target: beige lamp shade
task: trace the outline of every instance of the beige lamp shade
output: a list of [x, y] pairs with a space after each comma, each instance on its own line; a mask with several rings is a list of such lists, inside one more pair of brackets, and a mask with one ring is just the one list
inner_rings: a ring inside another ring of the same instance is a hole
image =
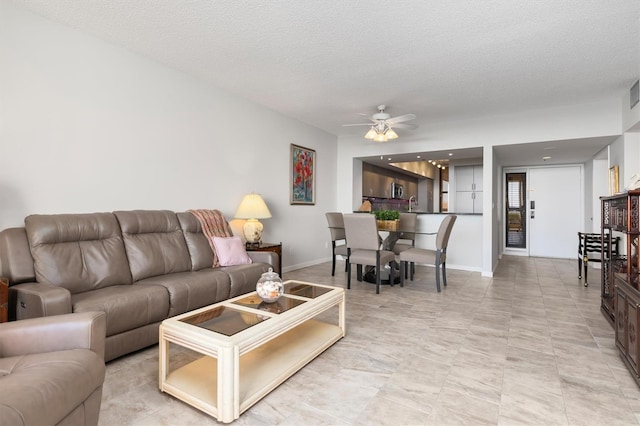
[[272, 216], [266, 204], [261, 196], [255, 193], [251, 193], [244, 196], [235, 214], [235, 218], [240, 219], [247, 219], [247, 221], [243, 227], [243, 233], [246, 241], [253, 244], [260, 243], [263, 226], [257, 219], [262, 219], [271, 218]]

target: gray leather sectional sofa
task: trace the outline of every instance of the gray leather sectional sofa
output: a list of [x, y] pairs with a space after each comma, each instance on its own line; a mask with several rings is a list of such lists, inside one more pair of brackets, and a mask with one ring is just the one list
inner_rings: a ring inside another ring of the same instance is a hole
[[3, 276], [10, 281], [10, 312], [17, 320], [70, 313], [97, 311], [106, 313], [106, 334], [105, 357], [106, 361], [157, 343], [159, 324], [166, 318], [254, 290], [257, 280], [270, 267], [277, 271], [278, 255], [270, 252], [249, 252], [252, 264], [213, 268], [213, 253], [197, 219], [189, 212], [134, 210], [109, 213], [41, 215], [32, 215], [25, 218], [25, 228], [9, 228], [0, 232], [0, 258]]

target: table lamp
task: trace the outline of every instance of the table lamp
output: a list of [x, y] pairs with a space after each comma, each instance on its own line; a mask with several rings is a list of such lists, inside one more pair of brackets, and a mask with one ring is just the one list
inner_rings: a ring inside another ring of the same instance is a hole
[[257, 244], [261, 242], [261, 238], [263, 226], [257, 219], [262, 219], [271, 218], [272, 216], [268, 208], [261, 195], [255, 193], [251, 193], [244, 196], [235, 214], [235, 218], [240, 219], [247, 219], [243, 227], [243, 232], [246, 242], [253, 244]]

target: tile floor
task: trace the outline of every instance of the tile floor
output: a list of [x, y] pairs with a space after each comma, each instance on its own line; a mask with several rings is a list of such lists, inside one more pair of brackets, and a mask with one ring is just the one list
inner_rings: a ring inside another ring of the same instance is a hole
[[[614, 345], [614, 330], [599, 311], [599, 271], [591, 271], [589, 287], [585, 288], [577, 277], [577, 261], [516, 257], [504, 257], [493, 278], [480, 277], [480, 273], [449, 270], [448, 287], [437, 294], [432, 268], [418, 267], [416, 279], [405, 286], [383, 287], [380, 295], [376, 295], [374, 285], [354, 281], [347, 295], [347, 336], [337, 343], [242, 415], [235, 425], [504, 425], [520, 424], [543, 425], [623, 425], [640, 423], [640, 390], [620, 359]], [[157, 390], [157, 346], [108, 363], [104, 388], [100, 425], [194, 425], [217, 424], [214, 419]], [[339, 262], [335, 278], [330, 276], [330, 264], [326, 263], [286, 273], [284, 277], [346, 287], [346, 277]]]

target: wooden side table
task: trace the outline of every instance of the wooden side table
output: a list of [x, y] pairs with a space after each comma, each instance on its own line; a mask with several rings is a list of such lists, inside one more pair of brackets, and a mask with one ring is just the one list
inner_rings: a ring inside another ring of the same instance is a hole
[[8, 280], [0, 277], [0, 322], [7, 322], [8, 320], [9, 302], [8, 298], [9, 300]]
[[246, 250], [250, 252], [252, 251], [273, 252], [279, 255], [279, 274], [282, 278], [282, 243], [272, 243], [262, 242], [257, 244], [249, 243], [246, 244]]

